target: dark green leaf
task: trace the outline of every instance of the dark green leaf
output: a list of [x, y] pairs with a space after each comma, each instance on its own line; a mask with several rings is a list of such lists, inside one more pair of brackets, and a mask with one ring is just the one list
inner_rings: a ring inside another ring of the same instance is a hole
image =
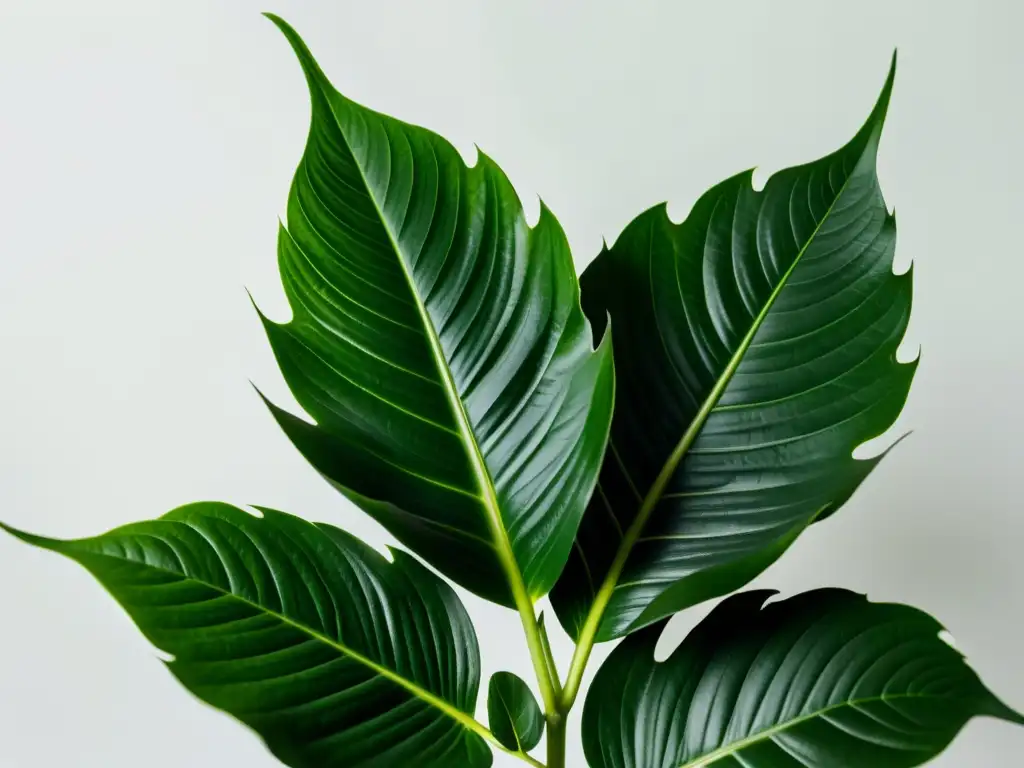
[[151, 643], [174, 657], [168, 665], [172, 673], [200, 699], [233, 715], [257, 732], [281, 761], [292, 767], [403, 768], [410, 766], [488, 768], [493, 759], [472, 718], [479, 685], [479, 649], [470, 619], [452, 589], [407, 554], [394, 550], [392, 563], [344, 531], [265, 509], [262, 519], [225, 504], [203, 503], [180, 508], [155, 521], [133, 524], [91, 539], [58, 541], [11, 531], [23, 540], [70, 557], [88, 569], [124, 607]]
[[437, 135], [361, 107], [334, 90], [294, 30], [275, 18], [296, 51], [311, 89], [312, 121], [308, 143], [288, 198], [287, 227], [280, 230], [279, 265], [293, 317], [288, 324], [264, 322], [279, 365], [294, 395], [316, 425], [274, 408], [275, 416], [292, 441], [321, 474], [441, 572], [480, 596], [507, 605], [522, 605], [549, 592], [563, 567], [600, 468], [611, 417], [613, 378], [610, 342], [592, 349], [592, 334], [579, 303], [579, 288], [566, 238], [555, 218], [542, 206], [539, 222], [531, 230], [509, 181], [492, 161], [481, 154], [475, 166], [468, 169], [454, 148]]
[[582, 280], [584, 307], [596, 326], [608, 314], [615, 342], [618, 386], [611, 442], [597, 489], [584, 520], [570, 562], [551, 599], [562, 624], [578, 638], [597, 594], [608, 605], [596, 639], [609, 640], [702, 601], [738, 589], [778, 557], [807, 525], [843, 504], [879, 460], [853, 460], [853, 449], [890, 428], [905, 402], [916, 366], [895, 360], [911, 311], [911, 274], [892, 274], [896, 228], [883, 199], [876, 173], [877, 148], [891, 92], [893, 70], [871, 118], [849, 144], [823, 160], [777, 173], [760, 192], [753, 188], [751, 171], [735, 176], [705, 193], [682, 224], [670, 221], [663, 206], [644, 212], [587, 270]]
[[653, 658], [663, 623], [633, 634], [612, 653], [595, 678], [584, 709], [582, 736], [590, 768], [910, 768], [931, 759], [945, 748], [970, 718], [984, 715], [1024, 722], [989, 692], [959, 654], [938, 637], [942, 627], [929, 616], [908, 606], [870, 603], [860, 595], [840, 590], [820, 590], [762, 607], [771, 592], [750, 592], [727, 599], [661, 664]]
[[544, 718], [541, 710], [527, 684], [520, 677], [508, 672], [497, 672], [492, 677], [489, 684], [487, 705], [490, 728], [497, 739], [506, 747], [512, 751], [527, 752], [535, 747], [539, 743], [544, 727]]

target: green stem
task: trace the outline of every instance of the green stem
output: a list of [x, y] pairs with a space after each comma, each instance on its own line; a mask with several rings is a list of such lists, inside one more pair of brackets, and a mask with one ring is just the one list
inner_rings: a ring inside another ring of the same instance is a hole
[[557, 667], [551, 648], [543, 613], [542, 612], [538, 622], [542, 645], [549, 677], [555, 690], [556, 698], [556, 705], [560, 702], [560, 698], [562, 693], [562, 689]]
[[531, 602], [527, 599], [524, 603], [518, 598], [517, 603], [539, 687], [546, 715], [558, 714], [559, 694], [560, 685], [553, 680], [549, 664], [542, 632], [538, 624]]
[[566, 768], [566, 717], [562, 715], [547, 716], [547, 727], [546, 731], [547, 743], [547, 761], [546, 768]]

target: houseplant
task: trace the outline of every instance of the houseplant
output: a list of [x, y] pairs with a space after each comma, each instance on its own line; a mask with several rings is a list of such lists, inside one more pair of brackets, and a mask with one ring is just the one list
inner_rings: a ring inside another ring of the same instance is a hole
[[[852, 447], [886, 429], [900, 409], [914, 368], [893, 362], [910, 307], [910, 277], [891, 275], [893, 228], [874, 179], [874, 154], [890, 89], [855, 140], [826, 160], [779, 174], [758, 194], [743, 175], [712, 189], [678, 227], [657, 208], [638, 217], [584, 275], [582, 301], [599, 341], [592, 344], [563, 235], [548, 211], [531, 231], [502, 173], [484, 157], [470, 171], [438, 137], [363, 110], [335, 93], [289, 29], [312, 83], [314, 125], [281, 237], [281, 271], [296, 318], [266, 327], [286, 379], [317, 427], [274, 409], [287, 434], [321, 472], [431, 566], [469, 590], [519, 611], [537, 668], [541, 708], [522, 682], [505, 674], [491, 681], [489, 730], [470, 719], [480, 677], [472, 629], [452, 592], [408, 554], [389, 564], [344, 533], [267, 511], [261, 520], [224, 505], [199, 505], [83, 543], [32, 540], [82, 561], [123, 602], [152, 641], [175, 657], [170, 669], [197, 694], [253, 726], [290, 765], [483, 765], [490, 740], [525, 757], [546, 722], [550, 766], [560, 764], [564, 726], [593, 643], [630, 635], [599, 673], [582, 718], [587, 755], [592, 765], [787, 765], [799, 757], [829, 765], [911, 765], [935, 753], [972, 713], [1009, 716], [937, 637], [937, 624], [908, 608], [872, 605], [842, 592], [816, 593], [762, 608], [762, 593], [728, 600], [663, 666], [654, 666], [649, 646], [665, 616], [741, 587], [783, 551], [805, 526], [834, 512], [873, 465], [852, 460]], [[556, 616], [580, 648], [566, 675], [557, 674], [533, 602], [550, 591]], [[612, 396], [611, 348], [614, 340], [618, 393]]]

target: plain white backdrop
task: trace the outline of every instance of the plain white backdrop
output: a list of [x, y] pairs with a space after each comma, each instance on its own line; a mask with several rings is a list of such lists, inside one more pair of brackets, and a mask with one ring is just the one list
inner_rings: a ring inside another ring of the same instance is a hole
[[[901, 62], [880, 160], [882, 185], [899, 218], [898, 263], [916, 262], [911, 349], [923, 345], [923, 362], [900, 428], [915, 430], [839, 514], [812, 530], [757, 583], [790, 593], [827, 584], [925, 608], [944, 622], [985, 680], [1010, 704], [1024, 709], [1024, 556], [1024, 512], [1021, 503], [1024, 358], [1020, 335], [1024, 140], [1022, 6], [1017, 0], [623, 2], [432, 0], [213, 2], [0, 0], [0, 520], [59, 537], [91, 534], [201, 498], [258, 503], [339, 524], [381, 545], [388, 536], [329, 488], [289, 445], [247, 383], [251, 378], [280, 403], [291, 402], [243, 287], [274, 317], [286, 315], [275, 267], [275, 229], [306, 134], [309, 103], [299, 68], [277, 30], [257, 12], [273, 9], [298, 27], [339, 89], [365, 104], [439, 131], [471, 156], [474, 141], [502, 165], [533, 212], [541, 195], [567, 229], [580, 268], [639, 211], [664, 199], [679, 218], [706, 187], [739, 170], [758, 165], [760, 174], [817, 157], [843, 144], [867, 116], [897, 45]], [[0, 537], [0, 768], [271, 768], [274, 764], [254, 735], [181, 691], [131, 623], [85, 572], [69, 562]], [[944, 768], [1019, 765], [1024, 732], [993, 721], [976, 721], [935, 765]], [[467, 596], [485, 652], [485, 670], [530, 671], [515, 615]], [[705, 612], [699, 609], [676, 619], [668, 632], [675, 641]], [[571, 647], [560, 633], [554, 644], [564, 665]], [[569, 764], [583, 768], [578, 747]]]

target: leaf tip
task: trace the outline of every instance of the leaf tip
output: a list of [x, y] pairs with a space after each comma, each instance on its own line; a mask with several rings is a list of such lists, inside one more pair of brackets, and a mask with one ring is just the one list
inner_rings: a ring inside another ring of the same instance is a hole
[[980, 715], [996, 718], [1017, 725], [1024, 726], [1024, 716], [1004, 703], [991, 692], [980, 709]]
[[538, 221], [536, 226], [540, 226], [541, 222], [546, 221], [557, 224], [557, 218], [541, 196], [537, 195], [537, 199], [539, 207], [539, 212]]
[[884, 122], [886, 118], [896, 77], [898, 56], [896, 50], [894, 50], [891, 61], [889, 70], [881, 92], [877, 100], [876, 104], [869, 121], [870, 124], [881, 126]]
[[49, 550], [56, 551], [59, 549], [59, 541], [27, 532], [16, 528], [0, 521], [0, 528], [13, 537], [27, 544]]
[[265, 11], [260, 14], [270, 21], [283, 32], [287, 35], [291, 34], [297, 36], [297, 34], [292, 26], [279, 15], [271, 11]]
[[272, 402], [262, 391], [254, 381], [250, 378], [249, 383], [262, 401], [273, 413], [276, 409], [276, 406]]
[[873, 109], [868, 118], [850, 143], [846, 145], [846, 150], [851, 150], [860, 155], [867, 154], [873, 155], [877, 152], [878, 142], [885, 123], [891, 99], [897, 68], [897, 53], [894, 49], [889, 70], [884, 84]]
[[261, 323], [268, 334], [270, 334], [273, 329], [281, 326], [281, 324], [272, 320], [262, 311], [248, 287], [244, 287], [249, 298], [253, 308], [256, 312]]
[[281, 17], [271, 12], [264, 12], [263, 15], [273, 23], [283, 33], [301, 64], [311, 90], [315, 95], [316, 89], [329, 82], [313, 56], [311, 51], [297, 31], [286, 21]]

